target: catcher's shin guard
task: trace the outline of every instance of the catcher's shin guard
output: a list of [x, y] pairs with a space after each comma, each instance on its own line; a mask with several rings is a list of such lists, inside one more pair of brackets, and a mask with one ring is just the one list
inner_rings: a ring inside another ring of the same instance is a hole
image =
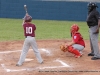
[[76, 59], [77, 58], [82, 56], [81, 55], [80, 52], [76, 49], [75, 49], [71, 46], [69, 46], [68, 49], [69, 52], [75, 54]]

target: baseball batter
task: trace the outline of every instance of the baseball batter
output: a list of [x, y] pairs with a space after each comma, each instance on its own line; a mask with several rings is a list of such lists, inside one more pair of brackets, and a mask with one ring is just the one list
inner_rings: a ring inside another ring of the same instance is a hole
[[87, 20], [86, 21], [89, 28], [89, 34], [90, 36], [89, 35], [90, 39], [91, 52], [87, 55], [90, 56], [94, 56], [90, 59], [93, 60], [100, 59], [99, 49], [98, 42], [99, 29], [100, 25], [100, 15], [98, 11], [95, 9], [98, 8], [97, 4], [92, 2], [91, 2], [89, 3], [88, 4], [88, 13]]
[[33, 18], [29, 15], [28, 14], [27, 12], [25, 17], [24, 18], [22, 26], [23, 24], [23, 26], [25, 38], [24, 44], [22, 50], [19, 61], [18, 62], [16, 65], [17, 66], [21, 66], [25, 60], [26, 56], [27, 53], [30, 47], [31, 46], [34, 52], [39, 63], [43, 63], [43, 59], [42, 59], [39, 51], [37, 45], [35, 38], [35, 34], [36, 26], [35, 25], [31, 23], [32, 19]]
[[82, 52], [85, 47], [85, 43], [83, 38], [79, 32], [78, 33], [79, 29], [79, 26], [77, 24], [73, 24], [71, 27], [70, 31], [71, 33], [72, 38], [72, 42], [70, 42], [64, 45], [67, 47], [68, 47], [68, 51], [71, 53], [75, 54], [75, 57], [78, 58], [82, 56]]

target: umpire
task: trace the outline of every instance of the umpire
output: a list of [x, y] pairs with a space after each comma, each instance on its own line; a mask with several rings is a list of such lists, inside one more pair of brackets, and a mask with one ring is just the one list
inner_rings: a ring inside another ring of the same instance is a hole
[[92, 60], [95, 60], [100, 59], [99, 49], [98, 42], [99, 29], [100, 25], [100, 15], [98, 11], [95, 9], [98, 8], [97, 4], [92, 2], [91, 2], [89, 3], [88, 4], [88, 13], [87, 20], [86, 21], [89, 28], [89, 34], [90, 40], [91, 52], [87, 55], [90, 56], [94, 56], [90, 59]]

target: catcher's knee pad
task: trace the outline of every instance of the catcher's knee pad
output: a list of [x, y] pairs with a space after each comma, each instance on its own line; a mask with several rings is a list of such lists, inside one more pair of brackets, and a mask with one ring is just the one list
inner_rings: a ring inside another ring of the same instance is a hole
[[68, 49], [69, 52], [74, 54], [78, 56], [81, 56], [80, 52], [76, 49], [75, 49], [71, 46], [69, 46]]

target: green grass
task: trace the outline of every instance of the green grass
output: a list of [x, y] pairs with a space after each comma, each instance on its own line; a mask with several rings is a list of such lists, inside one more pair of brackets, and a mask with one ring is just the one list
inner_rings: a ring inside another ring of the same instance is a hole
[[[63, 21], [47, 20], [32, 20], [32, 24], [33, 23], [35, 24], [37, 28], [36, 33], [36, 39], [64, 39], [68, 38], [66, 39], [71, 39], [70, 34], [70, 26], [75, 23], [79, 25], [80, 29], [80, 33], [83, 35], [84, 39], [88, 39], [89, 38], [88, 27], [86, 23], [86, 22], [70, 21]], [[0, 18], [0, 41], [4, 41], [15, 40], [23, 40], [24, 38], [22, 23], [22, 19], [14, 19]]]

